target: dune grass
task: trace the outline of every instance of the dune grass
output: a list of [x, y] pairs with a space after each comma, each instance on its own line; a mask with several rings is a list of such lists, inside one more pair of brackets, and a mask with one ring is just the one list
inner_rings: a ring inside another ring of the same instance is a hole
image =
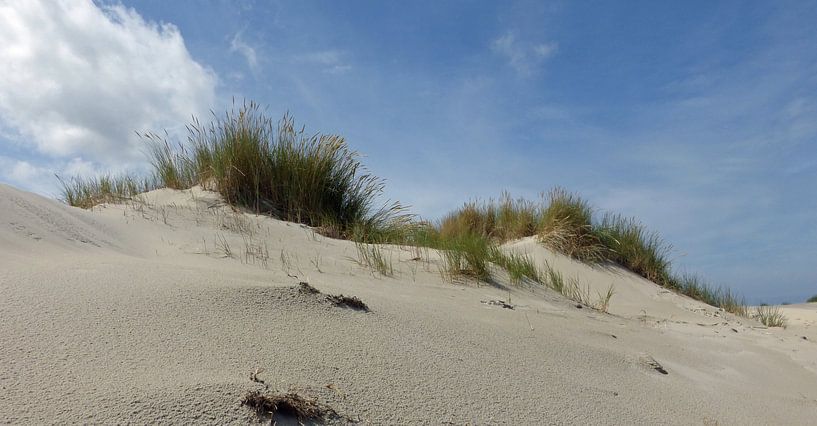
[[282, 219], [313, 226], [330, 236], [349, 239], [354, 236], [361, 240], [382, 239], [384, 234], [396, 234], [409, 224], [411, 217], [399, 203], [387, 203], [379, 208], [375, 205], [383, 191], [383, 181], [368, 173], [342, 137], [337, 135], [308, 135], [303, 128], [297, 129], [293, 118], [287, 115], [276, 124], [264, 114], [256, 103], [249, 102], [206, 125], [194, 119], [188, 127], [188, 142], [175, 148], [164, 138], [155, 133], [142, 134], [149, 148], [147, 152], [154, 169], [150, 185], [131, 185], [131, 182], [142, 182], [131, 177], [86, 179], [77, 178], [63, 182], [64, 190], [63, 199], [70, 205], [86, 208], [104, 200], [130, 196], [134, 190], [144, 190], [162, 187], [186, 189], [196, 185], [219, 192], [227, 202]]
[[816, 295], [814, 296], [813, 296], [808, 299], [807, 299], [806, 303], [817, 303], [817, 295]]
[[787, 320], [780, 310], [780, 308], [776, 306], [758, 306], [754, 316], [763, 324], [768, 327], [781, 327], [785, 328], [787, 324]]
[[491, 199], [485, 202], [472, 201], [444, 217], [439, 226], [439, 233], [442, 238], [451, 238], [469, 234], [477, 234], [501, 243], [507, 241], [530, 236], [538, 236], [543, 243], [559, 252], [578, 259], [589, 261], [600, 261], [605, 259], [605, 248], [593, 231], [592, 211], [588, 203], [577, 195], [558, 187], [552, 190], [537, 203], [523, 199], [514, 199], [506, 192], [497, 200]]
[[697, 275], [684, 273], [678, 276], [671, 276], [666, 286], [680, 293], [713, 306], [721, 308], [728, 312], [742, 316], [749, 316], [749, 311], [744, 299], [736, 294], [731, 289], [724, 287], [714, 287], [706, 282]]
[[[555, 251], [578, 260], [595, 264], [609, 262], [615, 263], [655, 283], [735, 314], [747, 316], [748, 312], [744, 300], [727, 288], [713, 287], [694, 275], [673, 275], [669, 258], [672, 247], [656, 233], [648, 230], [637, 220], [608, 212], [597, 221], [589, 203], [577, 195], [557, 187], [552, 190], [538, 203], [512, 198], [505, 192], [498, 201], [470, 202], [445, 217], [438, 226], [437, 238], [443, 240], [459, 238], [463, 235], [478, 235], [490, 242], [498, 243], [529, 236], [537, 236], [540, 242]], [[497, 257], [489, 260], [509, 271], [512, 281], [519, 279], [518, 272], [509, 270], [520, 266]], [[559, 284], [564, 282], [547, 270], [543, 275], [548, 283], [558, 291], [564, 291]], [[568, 297], [582, 299], [582, 293], [570, 284], [566, 291]]]
[[384, 249], [380, 246], [376, 244], [372, 244], [361, 242], [357, 242], [355, 243], [358, 254], [358, 262], [360, 265], [368, 267], [384, 276], [390, 277], [394, 276], [394, 270], [390, 251], [388, 255], [384, 253]]
[[441, 251], [443, 261], [442, 272], [444, 276], [451, 280], [459, 278], [472, 278], [479, 281], [489, 281], [491, 277], [490, 264], [495, 248], [493, 243], [485, 236], [474, 233], [470, 233], [447, 238], [443, 238], [433, 244]]
[[577, 195], [558, 187], [550, 191], [548, 195], [548, 204], [543, 211], [538, 234], [541, 242], [545, 245], [563, 254], [583, 261], [598, 262], [606, 260], [607, 250], [594, 231], [592, 220], [592, 210], [589, 204]]
[[589, 286], [582, 286], [577, 276], [565, 279], [563, 275], [553, 268], [547, 265], [544, 272], [545, 282], [549, 287], [560, 293], [567, 298], [580, 304], [607, 313], [610, 302], [615, 292], [612, 284], [605, 293], [599, 293], [594, 301]]
[[128, 174], [118, 175], [107, 174], [92, 178], [85, 178], [77, 176], [67, 179], [56, 176], [61, 186], [61, 198], [69, 205], [87, 209], [100, 204], [127, 201], [140, 194], [157, 188], [159, 184], [154, 179], [148, 178], [140, 178]]
[[439, 227], [440, 236], [444, 238], [454, 237], [466, 234], [478, 234], [501, 242], [520, 238], [536, 234], [541, 217], [540, 207], [534, 203], [523, 199], [512, 199], [509, 193], [504, 192], [498, 201], [492, 199], [485, 202], [472, 201], [443, 218]]
[[545, 282], [543, 275], [535, 263], [532, 257], [524, 254], [512, 253], [503, 253], [498, 248], [494, 248], [491, 257], [492, 262], [503, 268], [508, 274], [511, 284], [517, 285], [521, 283], [526, 279], [539, 284], [544, 284]]
[[667, 285], [670, 279], [670, 264], [668, 257], [672, 246], [663, 241], [657, 233], [646, 230], [644, 226], [632, 218], [626, 218], [619, 215], [609, 213], [604, 215], [600, 222], [594, 226], [593, 232], [606, 249], [604, 255], [606, 259], [617, 263], [649, 280], [662, 285]]
[[218, 191], [229, 203], [245, 206], [259, 213], [267, 213], [281, 219], [317, 227], [330, 236], [349, 238], [354, 234], [364, 240], [370, 234], [401, 225], [409, 218], [404, 208], [398, 203], [391, 203], [379, 208], [373, 206], [383, 192], [383, 181], [367, 172], [358, 159], [358, 154], [349, 148], [344, 138], [338, 135], [308, 135], [303, 128], [298, 129], [292, 117], [286, 115], [276, 125], [262, 112], [257, 104], [251, 102], [206, 126], [195, 122], [189, 126], [191, 146], [188, 155], [178, 162], [168, 161], [163, 150], [154, 148], [154, 162], [175, 170], [169, 177], [187, 176], [194, 170], [194, 182]]
[[[579, 196], [559, 187], [553, 189], [537, 202], [513, 198], [506, 192], [497, 200], [468, 203], [445, 217], [436, 225], [417, 221], [399, 202], [376, 205], [383, 192], [383, 181], [367, 172], [343, 137], [336, 135], [308, 134], [287, 114], [277, 123], [268, 118], [256, 103], [250, 102], [228, 111], [207, 125], [195, 119], [188, 126], [188, 142], [173, 145], [166, 138], [151, 132], [142, 134], [154, 172], [147, 178], [105, 175], [95, 178], [59, 179], [62, 186], [62, 197], [69, 205], [87, 208], [100, 203], [126, 200], [140, 193], [161, 187], [184, 189], [197, 185], [219, 192], [227, 202], [282, 219], [312, 226], [325, 235], [369, 244], [386, 243], [441, 249], [444, 275], [451, 277], [466, 276], [485, 281], [491, 279], [491, 264], [504, 268], [515, 284], [526, 278], [540, 283], [545, 277], [526, 256], [501, 254], [496, 245], [518, 238], [536, 236], [542, 244], [562, 254], [590, 263], [614, 262], [653, 282], [732, 312], [746, 314], [743, 302], [729, 290], [712, 288], [693, 277], [672, 275], [669, 257], [671, 246], [636, 220], [609, 213], [596, 220], [591, 205]], [[372, 246], [358, 246], [363, 261], [385, 275], [393, 272]]]

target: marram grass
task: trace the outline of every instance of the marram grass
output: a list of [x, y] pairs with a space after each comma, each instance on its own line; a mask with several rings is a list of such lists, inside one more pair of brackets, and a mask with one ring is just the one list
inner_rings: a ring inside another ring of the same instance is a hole
[[[257, 104], [250, 102], [237, 111], [230, 111], [206, 127], [195, 122], [189, 126], [191, 146], [179, 165], [177, 175], [190, 175], [186, 168], [195, 170], [193, 181], [218, 191], [228, 202], [245, 206], [257, 212], [270, 214], [281, 219], [301, 223], [320, 228], [329, 235], [348, 238], [355, 232], [362, 238], [379, 230], [408, 222], [405, 209], [396, 202], [377, 208], [375, 204], [383, 190], [383, 182], [366, 171], [358, 159], [358, 154], [349, 148], [344, 138], [337, 135], [307, 134], [303, 128], [298, 129], [293, 119], [287, 115], [276, 124], [263, 114]], [[154, 155], [154, 163], [159, 163], [164, 158]], [[163, 161], [166, 166], [173, 162]]]
[[158, 188], [159, 184], [154, 180], [149, 178], [143, 179], [130, 175], [117, 175], [106, 174], [93, 178], [84, 178], [77, 176], [66, 179], [56, 176], [61, 186], [61, 198], [69, 205], [87, 209], [103, 203], [114, 203], [126, 201], [131, 199], [139, 194]]
[[781, 327], [785, 328], [787, 324], [787, 320], [780, 310], [780, 308], [776, 306], [760, 306], [756, 309], [754, 317], [767, 327]]
[[229, 203], [246, 207], [256, 212], [316, 227], [331, 236], [364, 240], [381, 239], [386, 235], [396, 235], [409, 225], [411, 217], [399, 203], [376, 204], [383, 191], [383, 181], [368, 173], [342, 137], [337, 135], [307, 134], [303, 128], [297, 128], [293, 119], [287, 115], [276, 124], [263, 113], [257, 104], [250, 102], [205, 125], [195, 119], [188, 127], [188, 143], [175, 147], [164, 138], [153, 132], [141, 134], [148, 145], [148, 154], [154, 169], [148, 185], [134, 178], [105, 176], [97, 178], [61, 180], [63, 187], [63, 198], [69, 205], [87, 208], [99, 203], [128, 197], [158, 187], [186, 189], [196, 185], [219, 192]]
[[[734, 313], [748, 315], [744, 302], [728, 289], [710, 287], [695, 277], [672, 275], [669, 257], [671, 246], [633, 219], [607, 213], [597, 220], [589, 203], [578, 195], [556, 187], [536, 202], [513, 198], [506, 192], [497, 200], [469, 203], [445, 217], [438, 225], [416, 221], [400, 203], [377, 204], [384, 190], [383, 181], [365, 170], [357, 155], [340, 135], [307, 134], [288, 114], [276, 123], [267, 117], [255, 102], [249, 102], [228, 111], [207, 125], [195, 119], [188, 126], [188, 142], [172, 144], [156, 133], [143, 133], [154, 172], [147, 178], [105, 175], [95, 178], [60, 178], [63, 199], [69, 205], [88, 208], [100, 203], [127, 200], [143, 192], [162, 187], [186, 189], [196, 185], [219, 192], [230, 203], [282, 219], [311, 225], [326, 235], [367, 243], [391, 243], [438, 249], [442, 252], [444, 276], [453, 277], [467, 276], [482, 281], [491, 280], [491, 264], [505, 269], [514, 283], [527, 279], [560, 287], [551, 270], [539, 271], [530, 259], [524, 256], [501, 254], [496, 245], [519, 238], [536, 236], [541, 243], [562, 254], [589, 263], [616, 263], [653, 282]], [[374, 267], [386, 276], [393, 272], [373, 246], [361, 246]]]
[[606, 248], [594, 232], [592, 220], [592, 210], [588, 202], [577, 195], [557, 187], [550, 191], [548, 195], [548, 205], [544, 210], [540, 221], [539, 234], [540, 241], [547, 246], [568, 256], [581, 260], [593, 262], [598, 262], [606, 259]]

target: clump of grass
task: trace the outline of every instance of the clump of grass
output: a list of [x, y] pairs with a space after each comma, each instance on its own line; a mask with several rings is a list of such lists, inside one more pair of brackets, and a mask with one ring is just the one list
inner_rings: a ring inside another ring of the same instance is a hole
[[151, 164], [154, 168], [153, 173], [154, 179], [162, 184], [163, 187], [174, 189], [186, 189], [198, 184], [198, 171], [196, 165], [187, 155], [185, 146], [181, 144], [178, 145], [178, 151], [174, 151], [167, 139], [161, 137], [157, 134], [153, 132], [146, 132], [138, 135], [148, 142], [148, 154]]
[[495, 247], [491, 241], [483, 235], [475, 234], [467, 234], [449, 238], [444, 238], [438, 243], [441, 250], [444, 264], [442, 274], [452, 281], [460, 277], [469, 277], [481, 281], [487, 281], [491, 278], [490, 269], [490, 263]]
[[721, 308], [728, 312], [742, 316], [748, 316], [748, 309], [744, 299], [733, 292], [731, 289], [723, 287], [714, 287], [704, 281], [696, 275], [688, 274], [671, 277], [668, 282], [667, 286], [685, 295], [713, 306]]
[[593, 231], [592, 218], [592, 210], [589, 204], [578, 196], [558, 187], [550, 191], [548, 195], [549, 202], [542, 214], [539, 230], [539, 236], [542, 243], [555, 250], [571, 257], [585, 261], [596, 262], [605, 260], [607, 255], [605, 247]]
[[486, 202], [469, 202], [459, 209], [443, 218], [439, 228], [440, 235], [444, 238], [450, 238], [470, 234], [478, 234], [502, 242], [523, 237], [535, 235], [541, 215], [541, 207], [532, 202], [522, 199], [512, 199], [509, 193], [504, 192], [498, 201], [490, 200]]
[[506, 254], [497, 249], [492, 255], [492, 261], [499, 266], [506, 270], [512, 284], [520, 284], [525, 278], [540, 284], [544, 284], [544, 279], [540, 271], [531, 257], [523, 254], [511, 253]]
[[606, 313], [608, 311], [610, 302], [614, 294], [614, 287], [611, 285], [605, 293], [598, 293], [596, 300], [593, 300], [589, 285], [582, 286], [577, 277], [573, 277], [565, 279], [562, 274], [549, 266], [547, 266], [545, 274], [547, 285], [565, 296], [565, 297], [578, 303]]
[[664, 286], [668, 284], [670, 276], [670, 263], [667, 257], [672, 247], [663, 241], [657, 233], [649, 231], [641, 224], [634, 219], [608, 213], [604, 215], [600, 223], [595, 226], [593, 232], [607, 249], [605, 255], [606, 259], [617, 263], [637, 274], [647, 279]]
[[563, 294], [565, 287], [565, 283], [564, 278], [561, 273], [552, 268], [548, 266], [545, 269], [544, 277], [545, 275], [547, 285], [556, 291]]
[[780, 310], [780, 308], [776, 306], [772, 307], [768, 306], [760, 306], [756, 309], [755, 316], [762, 324], [768, 327], [781, 327], [785, 328], [787, 324], [787, 320]]
[[366, 266], [380, 273], [381, 275], [390, 277], [394, 275], [394, 271], [391, 256], [388, 257], [384, 255], [383, 250], [379, 245], [360, 242], [355, 242], [358, 254], [358, 263], [361, 265]]
[[597, 309], [603, 312], [608, 312], [610, 302], [612, 298], [615, 293], [613, 284], [611, 284], [606, 292], [602, 294], [600, 292], [596, 308]]
[[748, 309], [744, 298], [735, 293], [727, 287], [720, 287], [717, 293], [717, 305], [726, 311], [737, 315], [745, 317], [749, 315]]
[[159, 177], [193, 176], [193, 181], [216, 190], [230, 203], [246, 206], [260, 213], [267, 213], [284, 220], [297, 222], [317, 227], [334, 236], [350, 238], [354, 231], [368, 233], [407, 221], [405, 209], [396, 202], [376, 209], [374, 203], [383, 191], [383, 182], [366, 171], [358, 159], [358, 154], [349, 148], [344, 138], [338, 135], [308, 135], [303, 128], [298, 129], [293, 119], [287, 115], [275, 125], [260, 109], [257, 103], [250, 102], [236, 111], [230, 111], [207, 126], [194, 122], [189, 127], [191, 144], [190, 155], [181, 154], [181, 160], [168, 159], [167, 143], [163, 147], [154, 141], [152, 152], [155, 166], [167, 173], [159, 173]]
[[811, 297], [805, 302], [808, 303], [817, 303], [817, 295]]
[[129, 200], [137, 195], [158, 188], [157, 182], [151, 178], [142, 179], [126, 174], [117, 176], [109, 174], [105, 174], [92, 178], [85, 178], [77, 176], [67, 179], [56, 176], [61, 186], [61, 198], [67, 205], [87, 209], [102, 203], [111, 203]]

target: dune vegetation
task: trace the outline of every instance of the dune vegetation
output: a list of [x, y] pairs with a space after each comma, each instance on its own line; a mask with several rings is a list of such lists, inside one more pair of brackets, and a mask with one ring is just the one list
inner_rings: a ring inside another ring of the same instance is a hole
[[763, 324], [768, 327], [786, 327], [787, 323], [787, 319], [781, 312], [779, 307], [775, 306], [760, 306], [756, 308], [754, 316]]
[[[357, 241], [360, 261], [387, 276], [394, 274], [389, 259], [375, 245], [385, 243], [439, 249], [443, 260], [442, 274], [452, 280], [464, 278], [490, 282], [494, 266], [504, 270], [513, 284], [530, 283], [547, 285], [573, 299], [590, 305], [578, 284], [565, 286], [565, 280], [547, 265], [540, 268], [526, 255], [504, 253], [499, 247], [502, 243], [531, 236], [550, 249], [583, 262], [617, 264], [655, 283], [735, 314], [748, 315], [744, 301], [726, 288], [713, 287], [694, 275], [672, 273], [669, 257], [671, 246], [635, 219], [609, 213], [597, 217], [589, 203], [578, 195], [557, 186], [535, 201], [516, 199], [504, 192], [498, 200], [468, 202], [435, 224], [419, 220], [398, 202], [377, 205], [385, 187], [382, 180], [366, 171], [357, 153], [349, 148], [343, 137], [336, 135], [307, 134], [288, 114], [276, 123], [265, 115], [256, 103], [248, 102], [205, 125], [195, 119], [188, 126], [187, 142], [174, 144], [153, 131], [142, 134], [154, 172], [147, 178], [105, 175], [95, 178], [74, 177], [60, 180], [63, 200], [69, 205], [86, 208], [102, 203], [127, 200], [140, 193], [158, 188], [187, 189], [196, 185], [218, 192], [228, 203], [284, 220], [305, 224], [328, 236]], [[611, 287], [602, 306], [606, 308], [614, 292]]]
[[648, 230], [637, 220], [606, 212], [598, 221], [594, 216], [591, 205], [579, 196], [560, 188], [555, 188], [535, 202], [522, 199], [513, 199], [505, 192], [498, 201], [470, 202], [445, 217], [440, 223], [439, 234], [444, 239], [461, 238], [467, 235], [480, 235], [491, 243], [499, 243], [525, 237], [537, 237], [541, 243], [559, 253], [590, 263], [615, 263], [657, 284], [738, 315], [748, 316], [745, 301], [727, 288], [712, 286], [695, 275], [687, 274], [672, 274], [669, 256], [672, 247], [656, 233]]
[[811, 297], [805, 302], [810, 303], [817, 303], [817, 295]]
[[129, 175], [121, 175], [117, 176], [107, 174], [93, 178], [76, 176], [66, 179], [56, 176], [62, 187], [62, 198], [69, 205], [87, 209], [99, 204], [117, 202], [129, 199], [139, 194], [159, 188], [158, 182], [152, 178], [140, 178]]

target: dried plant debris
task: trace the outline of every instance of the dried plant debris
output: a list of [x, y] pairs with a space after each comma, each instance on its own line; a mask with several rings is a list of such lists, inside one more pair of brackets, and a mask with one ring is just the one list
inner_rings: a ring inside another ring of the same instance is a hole
[[264, 372], [264, 369], [260, 368], [256, 368], [253, 372], [250, 373], [250, 380], [257, 383], [265, 385], [268, 389], [268, 386], [264, 380], [259, 378], [258, 375], [263, 372]]
[[668, 371], [657, 361], [653, 357], [648, 354], [641, 354], [641, 361], [647, 366], [664, 375], [668, 375]]
[[302, 423], [306, 421], [321, 423], [325, 421], [328, 417], [337, 417], [337, 413], [331, 408], [320, 404], [314, 399], [306, 398], [294, 392], [290, 392], [283, 394], [266, 394], [260, 391], [251, 391], [245, 395], [241, 402], [243, 404], [254, 410], [256, 414], [260, 417], [274, 420], [274, 416], [286, 416], [296, 418], [298, 422]]
[[337, 306], [342, 307], [347, 307], [356, 310], [360, 310], [365, 312], [369, 312], [368, 306], [362, 301], [358, 298], [354, 296], [346, 296], [342, 295], [329, 295], [328, 300]]
[[[338, 295], [330, 295], [325, 295], [325, 300], [336, 306], [367, 312], [371, 311], [370, 310], [367, 305], [357, 297], [353, 296], [346, 296], [342, 294]], [[298, 293], [309, 295], [319, 295], [321, 292], [306, 282], [299, 282]]]
[[309, 294], [320, 294], [320, 291], [315, 288], [308, 283], [306, 282], [301, 282], [299, 283], [299, 287], [298, 289], [300, 293]]
[[511, 304], [501, 300], [490, 300], [486, 301], [481, 301], [481, 303], [489, 305], [499, 306], [506, 309], [511, 309], [511, 310], [515, 308], [515, 306]]

